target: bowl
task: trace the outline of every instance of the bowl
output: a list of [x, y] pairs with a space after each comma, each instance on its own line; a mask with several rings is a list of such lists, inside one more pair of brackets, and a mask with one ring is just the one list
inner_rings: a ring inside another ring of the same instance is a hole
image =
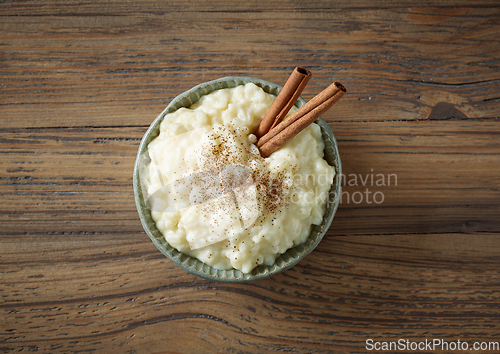
[[[164, 110], [152, 123], [144, 135], [141, 141], [134, 169], [133, 184], [136, 205], [143, 228], [154, 244], [163, 254], [180, 267], [190, 273], [209, 280], [225, 282], [246, 282], [265, 278], [286, 270], [294, 266], [317, 246], [329, 228], [332, 222], [339, 204], [341, 181], [341, 163], [335, 138], [328, 124], [320, 118], [316, 122], [320, 127], [325, 144], [324, 157], [327, 162], [335, 168], [335, 176], [331, 187], [323, 220], [320, 225], [313, 225], [310, 235], [305, 242], [287, 250], [284, 254], [280, 255], [271, 266], [259, 265], [249, 273], [244, 273], [240, 270], [235, 269], [225, 270], [219, 270], [197, 259], [180, 252], [169, 244], [157, 228], [151, 216], [151, 212], [146, 206], [141, 187], [139, 172], [140, 159], [146, 151], [149, 143], [159, 135], [160, 125], [166, 114], [173, 112], [182, 107], [189, 107], [196, 102], [204, 95], [220, 89], [231, 88], [251, 82], [260, 87], [266, 92], [277, 96], [282, 86], [256, 78], [248, 77], [227, 77], [200, 84], [174, 98]], [[307, 102], [300, 97], [295, 104], [298, 109]]]

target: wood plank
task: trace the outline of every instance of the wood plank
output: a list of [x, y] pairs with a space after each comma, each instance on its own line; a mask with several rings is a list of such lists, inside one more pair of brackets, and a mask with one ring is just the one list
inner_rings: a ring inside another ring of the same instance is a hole
[[256, 77], [283, 84], [294, 67], [300, 65], [313, 70], [313, 78], [304, 92], [304, 98], [308, 100], [334, 80], [341, 81], [350, 92], [325, 118], [334, 120], [355, 121], [414, 120], [458, 118], [498, 118], [500, 80], [499, 59], [500, 9], [495, 1], [471, 2], [441, 2], [439, 7], [414, 7], [412, 2], [386, 2], [377, 10], [363, 2], [343, 2], [334, 11], [329, 2], [302, 2], [295, 7], [277, 3], [244, 5], [190, 6], [184, 3], [128, 2], [88, 3], [78, 8], [64, 4], [41, 5], [29, 1], [4, 4], [0, 43], [2, 50], [0, 105], [0, 122], [3, 127], [63, 127], [142, 126], [156, 116], [176, 95], [202, 82], [230, 75]]
[[413, 341], [436, 338], [467, 341], [498, 341], [490, 329], [497, 324], [500, 299], [497, 278], [499, 252], [497, 234], [479, 233], [474, 235], [452, 234], [357, 236], [326, 237], [314, 252], [293, 268], [272, 278], [245, 284], [229, 284], [210, 282], [188, 274], [163, 257], [144, 235], [122, 233], [81, 236], [70, 241], [63, 235], [47, 238], [38, 234], [4, 242], [1, 258], [2, 268], [1, 308], [5, 315], [0, 325], [4, 339], [1, 347], [6, 352], [29, 350], [65, 352], [94, 348], [101, 352], [191, 352], [201, 349], [208, 353], [237, 351], [252, 352], [271, 350], [306, 352], [365, 352], [365, 340], [396, 341], [401, 338]]
[[[172, 1], [168, 3], [145, 0], [140, 0], [133, 2], [110, 0], [99, 2], [78, 3], [79, 7], [75, 7], [73, 2], [69, 2], [62, 0], [54, 0], [49, 3], [40, 3], [35, 0], [28, 0], [21, 2], [6, 3], [4, 7], [6, 11], [26, 16], [32, 16], [35, 11], [37, 15], [68, 14], [98, 14], [129, 15], [133, 13], [151, 13], [155, 14], [185, 12], [183, 13], [198, 12], [206, 12], [210, 13], [217, 12], [243, 12], [247, 13], [262, 12], [286, 12], [333, 11], [339, 9], [387, 9], [410, 8], [415, 7], [415, 2], [410, 0], [399, 1], [381, 0], [374, 7], [372, 3], [364, 1], [356, 1], [342, 0], [333, 4], [327, 0], [312, 0], [292, 1], [288, 3], [284, 3], [278, 0], [272, 0], [267, 2], [251, 1], [243, 3], [229, 3], [223, 0], [215, 0], [210, 3], [193, 1]], [[445, 0], [435, 1], [427, 0], [419, 2], [417, 9], [424, 13], [432, 13], [438, 11], [441, 16], [449, 14], [451, 8], [466, 7], [470, 8], [481, 7], [497, 7], [497, 3], [492, 0], [479, 0], [472, 3], [466, 0]]]
[[[368, 234], [500, 231], [499, 210], [500, 155], [499, 143], [500, 123], [496, 120], [460, 120], [454, 121], [331, 123], [332, 128], [337, 137], [343, 166], [344, 182], [341, 204], [331, 229], [330, 234]], [[119, 128], [89, 128], [21, 129], [5, 130], [0, 136], [0, 192], [4, 202], [1, 207], [0, 220], [5, 232], [17, 235], [25, 233], [67, 233], [141, 231], [133, 196], [132, 173], [139, 142], [146, 128], [138, 127]]]

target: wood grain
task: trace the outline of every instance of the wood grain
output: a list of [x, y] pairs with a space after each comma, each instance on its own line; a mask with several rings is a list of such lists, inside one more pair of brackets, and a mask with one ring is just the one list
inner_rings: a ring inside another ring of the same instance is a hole
[[335, 114], [345, 120], [404, 120], [427, 119], [439, 103], [447, 103], [453, 108], [441, 118], [496, 118], [500, 109], [500, 65], [499, 58], [500, 10], [495, 2], [476, 3], [467, 7], [441, 7], [408, 7], [403, 3], [393, 6], [388, 3], [377, 8], [343, 3], [334, 11], [328, 2], [301, 2], [298, 7], [278, 4], [244, 6], [240, 9], [221, 4], [219, 8], [205, 5], [173, 5], [168, 3], [138, 2], [133, 4], [111, 3], [104, 7], [98, 2], [81, 7], [49, 3], [45, 5], [24, 2], [3, 5], [3, 59], [0, 71], [4, 86], [0, 94], [1, 122], [4, 127], [53, 127], [146, 125], [175, 96], [201, 82], [231, 75], [252, 76], [283, 84], [291, 71], [298, 63], [313, 71], [313, 77], [303, 95], [308, 100], [336, 79], [351, 90]]
[[[332, 228], [333, 234], [366, 234], [487, 231], [499, 233], [500, 169], [500, 121], [459, 120], [455, 121], [332, 123], [332, 127], [338, 141], [343, 168], [343, 187], [340, 207]], [[1, 166], [0, 171], [0, 191], [5, 202], [0, 221], [8, 233], [43, 232], [56, 232], [142, 231], [133, 199], [132, 173], [139, 143], [145, 129], [134, 127], [111, 128], [5, 129], [0, 141]], [[53, 218], [57, 218], [57, 230], [54, 230]]]
[[[498, 342], [500, 295], [498, 276], [500, 217], [500, 7], [497, 1], [298, 1], [235, 2], [217, 1], [33, 1], [0, 2], [0, 245], [0, 352], [94, 353], [367, 353], [366, 341], [430, 340]], [[282, 84], [297, 64], [314, 73], [302, 96], [308, 100], [336, 79], [346, 86], [349, 93], [323, 117], [330, 125], [338, 141], [344, 176], [342, 201], [330, 230], [318, 247], [295, 267], [268, 279], [246, 284], [214, 283], [188, 274], [161, 255], [143, 231], [135, 208], [132, 186], [132, 172], [140, 139], [151, 122], [175, 96], [201, 82], [231, 75], [253, 76]], [[434, 353], [456, 352], [435, 348]]]
[[[104, 352], [215, 352], [260, 352], [269, 350], [305, 352], [364, 352], [359, 345], [367, 339], [382, 340], [441, 338], [459, 338], [463, 340], [498, 340], [492, 329], [498, 320], [498, 304], [500, 296], [496, 283], [499, 256], [497, 234], [477, 233], [474, 238], [461, 234], [396, 235], [379, 237], [367, 236], [333, 236], [325, 238], [312, 257], [308, 257], [295, 267], [270, 279], [248, 284], [237, 285], [209, 282], [187, 274], [165, 259], [143, 235], [121, 233], [116, 234], [90, 235], [68, 243], [65, 236], [23, 238], [23, 243], [7, 241], [2, 262], [10, 271], [3, 276], [3, 287], [11, 297], [1, 305], [4, 312], [5, 349], [35, 348], [40, 351], [68, 352], [96, 348]], [[21, 260], [19, 246], [24, 246]]]

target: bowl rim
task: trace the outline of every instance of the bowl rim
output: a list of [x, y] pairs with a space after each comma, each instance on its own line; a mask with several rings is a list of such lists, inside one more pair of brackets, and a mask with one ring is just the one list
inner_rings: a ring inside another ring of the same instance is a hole
[[[272, 266], [260, 265], [256, 267], [249, 273], [244, 273], [240, 270], [235, 269], [225, 270], [219, 270], [195, 258], [182, 253], [169, 245], [163, 236], [156, 227], [155, 222], [147, 219], [147, 208], [144, 202], [139, 173], [140, 158], [147, 149], [149, 143], [159, 135], [154, 132], [159, 130], [161, 123], [166, 115], [182, 107], [188, 107], [199, 100], [202, 96], [220, 89], [229, 88], [252, 83], [262, 88], [265, 92], [277, 95], [283, 86], [264, 80], [246, 76], [229, 76], [201, 83], [175, 97], [159, 115], [152, 122], [141, 139], [134, 167], [133, 178], [133, 185], [136, 207], [144, 230], [156, 247], [168, 258], [181, 268], [190, 273], [209, 280], [234, 283], [245, 282], [266, 278], [295, 266], [302, 259], [314, 250], [329, 229], [339, 205], [341, 188], [341, 180], [342, 168], [336, 140], [330, 127], [321, 117], [314, 122], [320, 126], [325, 144], [325, 160], [328, 152], [334, 156], [330, 158], [334, 163], [327, 162], [335, 168], [335, 177], [330, 189], [325, 212], [321, 225], [312, 225], [311, 233], [304, 243], [291, 247], [284, 253], [278, 256]], [[295, 105], [298, 109], [307, 102], [300, 96]], [[279, 266], [278, 259], [282, 260]]]

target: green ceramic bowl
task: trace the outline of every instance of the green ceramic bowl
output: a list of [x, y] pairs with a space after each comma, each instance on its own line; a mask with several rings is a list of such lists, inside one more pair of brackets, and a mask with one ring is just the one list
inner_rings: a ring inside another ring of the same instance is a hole
[[[146, 132], [140, 144], [133, 177], [133, 184], [136, 204], [143, 228], [157, 248], [167, 257], [183, 269], [191, 273], [210, 280], [226, 282], [245, 282], [265, 278], [294, 266], [317, 246], [329, 228], [331, 224], [339, 203], [341, 179], [341, 163], [335, 138], [329, 126], [320, 118], [315, 122], [320, 126], [325, 144], [325, 159], [330, 165], [334, 166], [336, 174], [330, 190], [328, 204], [321, 225], [314, 225], [308, 239], [304, 243], [294, 247], [278, 257], [272, 266], [262, 265], [255, 268], [248, 274], [236, 269], [224, 270], [219, 270], [179, 251], [169, 245], [158, 229], [152, 219], [150, 210], [146, 207], [141, 188], [139, 173], [140, 157], [146, 152], [148, 144], [159, 135], [160, 125], [166, 114], [173, 112], [182, 107], [189, 107], [200, 99], [200, 97], [220, 89], [231, 88], [251, 82], [260, 87], [266, 92], [277, 96], [282, 87], [273, 83], [250, 77], [226, 77], [198, 85], [176, 97], [154, 121]], [[298, 108], [307, 102], [300, 97], [294, 106]]]

